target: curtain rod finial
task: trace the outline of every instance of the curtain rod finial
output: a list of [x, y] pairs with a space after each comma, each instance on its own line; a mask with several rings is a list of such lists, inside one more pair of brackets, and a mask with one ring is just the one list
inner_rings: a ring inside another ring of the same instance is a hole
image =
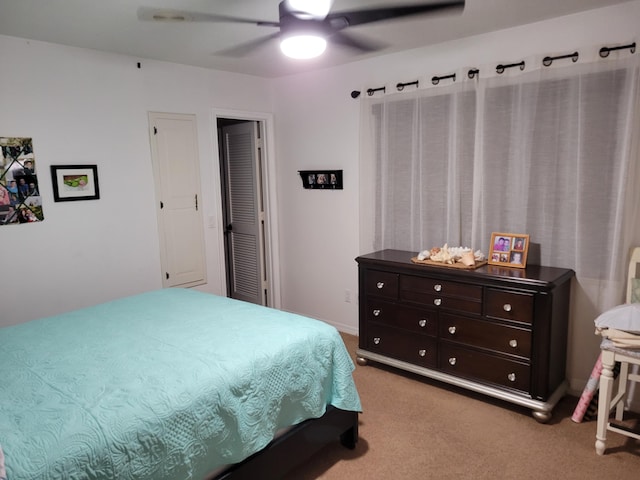
[[356, 90], [353, 90], [351, 93], [351, 97], [354, 99], [358, 98], [359, 97], [361, 92]]

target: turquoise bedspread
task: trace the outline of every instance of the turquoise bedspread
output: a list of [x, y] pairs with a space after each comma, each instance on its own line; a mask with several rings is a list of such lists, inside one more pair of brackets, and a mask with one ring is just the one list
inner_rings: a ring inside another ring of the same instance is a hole
[[354, 366], [338, 332], [326, 323], [281, 311], [187, 289], [163, 289], [60, 315], [0, 329], [0, 443], [5, 457], [7, 480], [60, 479], [166, 480], [199, 479], [219, 465], [237, 462], [266, 446], [280, 428], [323, 415], [327, 403], [346, 410], [361, 411], [360, 401], [351, 375]]

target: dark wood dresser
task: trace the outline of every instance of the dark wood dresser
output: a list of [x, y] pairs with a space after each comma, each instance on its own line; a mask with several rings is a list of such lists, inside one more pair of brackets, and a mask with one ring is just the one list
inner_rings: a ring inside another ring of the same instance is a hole
[[416, 253], [394, 250], [386, 250], [356, 257], [359, 267], [359, 346], [356, 359], [361, 366], [371, 360], [465, 388], [529, 408], [538, 422], [547, 422], [551, 417], [553, 408], [566, 392], [567, 384], [565, 378], [567, 336], [572, 270], [532, 265], [524, 269], [485, 265], [473, 270], [415, 264], [410, 261]]

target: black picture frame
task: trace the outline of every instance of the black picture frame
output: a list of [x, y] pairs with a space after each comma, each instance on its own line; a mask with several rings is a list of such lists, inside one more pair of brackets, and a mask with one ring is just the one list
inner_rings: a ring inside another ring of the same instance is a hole
[[90, 200], [100, 199], [97, 165], [51, 165], [51, 171], [54, 199], [55, 202]]
[[301, 170], [299, 173], [302, 180], [303, 188], [308, 189], [333, 190], [343, 190], [343, 170]]

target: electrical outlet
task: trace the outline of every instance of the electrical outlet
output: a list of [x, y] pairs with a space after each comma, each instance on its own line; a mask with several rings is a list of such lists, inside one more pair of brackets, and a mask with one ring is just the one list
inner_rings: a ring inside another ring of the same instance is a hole
[[345, 302], [347, 303], [351, 303], [351, 291], [348, 289], [346, 289], [345, 292]]

